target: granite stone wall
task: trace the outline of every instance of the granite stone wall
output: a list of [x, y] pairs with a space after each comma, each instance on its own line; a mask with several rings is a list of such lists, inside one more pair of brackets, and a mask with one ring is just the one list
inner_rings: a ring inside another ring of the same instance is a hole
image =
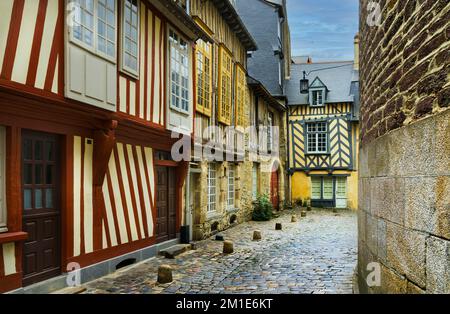
[[[361, 293], [450, 293], [450, 75], [450, 3], [446, 0], [386, 0], [376, 1], [360, 0], [361, 73], [361, 132], [359, 193], [358, 286]], [[373, 285], [366, 280], [373, 269], [368, 270], [368, 265], [374, 262], [381, 266], [381, 285]], [[381, 25], [372, 25], [371, 12], [367, 10], [369, 3], [379, 3], [381, 10]]]

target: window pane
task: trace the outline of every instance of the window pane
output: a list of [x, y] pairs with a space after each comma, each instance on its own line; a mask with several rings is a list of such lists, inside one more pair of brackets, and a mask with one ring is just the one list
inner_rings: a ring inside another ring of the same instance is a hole
[[107, 5], [108, 9], [113, 10], [115, 9], [115, 1], [113, 0], [107, 0]]
[[107, 54], [112, 57], [116, 56], [115, 55], [115, 45], [108, 41], [107, 44]]
[[46, 208], [53, 208], [53, 189], [46, 189], [46, 198], [45, 202]]
[[24, 170], [24, 184], [33, 184], [32, 178], [32, 174], [33, 168], [31, 164], [25, 164], [24, 167], [23, 172]]
[[49, 184], [53, 184], [53, 172], [54, 166], [52, 165], [47, 165], [46, 168], [46, 182], [44, 183]]
[[32, 190], [30, 189], [25, 189], [24, 192], [24, 208], [27, 209], [32, 209]]
[[115, 42], [115, 31], [113, 27], [109, 26], [108, 25], [107, 32], [107, 39], [112, 42]]
[[27, 160], [31, 160], [33, 159], [32, 152], [32, 141], [27, 139], [28, 140], [24, 140], [23, 150], [24, 158]]
[[108, 10], [107, 13], [107, 23], [112, 26], [115, 26], [115, 17], [114, 12]]
[[324, 177], [323, 188], [324, 199], [331, 200], [329, 199], [333, 199], [333, 178], [329, 177]]
[[36, 165], [35, 166], [35, 184], [43, 184], [43, 165], [38, 164]]
[[321, 178], [319, 177], [313, 177], [311, 178], [312, 184], [312, 199], [319, 200], [317, 199], [321, 199]]
[[103, 20], [106, 20], [106, 10], [104, 6], [100, 4], [99, 3], [98, 10], [98, 17]]
[[45, 158], [49, 161], [54, 161], [54, 147], [53, 142], [46, 142], [45, 151]]
[[98, 23], [98, 31], [99, 35], [103, 36], [101, 37], [106, 37], [106, 28], [105, 30], [106, 26], [105, 23], [99, 20]]
[[35, 209], [39, 209], [43, 208], [42, 197], [42, 190], [40, 189], [36, 189], [35, 192]]
[[93, 42], [93, 32], [85, 28], [83, 29], [84, 33], [84, 39], [85, 43], [91, 46], [92, 46]]
[[43, 142], [39, 141], [36, 141], [35, 144], [35, 155], [34, 153], [35, 160], [42, 160], [43, 156]]

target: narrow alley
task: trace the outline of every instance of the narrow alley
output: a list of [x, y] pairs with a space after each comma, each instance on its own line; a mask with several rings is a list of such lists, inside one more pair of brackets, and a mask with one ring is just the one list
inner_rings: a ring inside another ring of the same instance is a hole
[[[122, 293], [131, 294], [156, 294], [160, 293], [171, 294], [198, 294], [217, 293], [221, 294], [250, 293], [262, 294], [271, 293], [303, 293], [307, 294], [352, 293], [352, 280], [356, 263], [356, 228], [356, 216], [354, 212], [346, 211], [333, 212], [324, 210], [315, 210], [307, 213], [307, 218], [300, 218], [300, 211], [284, 211], [281, 217], [268, 222], [250, 222], [242, 224], [221, 233], [226, 239], [234, 241], [235, 253], [228, 255], [222, 254], [222, 242], [216, 241], [212, 238], [198, 243], [198, 250], [191, 250], [173, 260], [158, 257], [122, 270], [85, 285], [85, 293], [94, 294]], [[171, 284], [163, 285], [157, 284], [157, 269], [160, 264], [172, 265], [174, 280]], [[253, 230], [261, 230], [263, 239], [259, 241], [252, 241]], [[275, 231], [276, 222], [282, 222], [283, 231]], [[291, 223], [292, 212], [298, 215], [298, 222]]]

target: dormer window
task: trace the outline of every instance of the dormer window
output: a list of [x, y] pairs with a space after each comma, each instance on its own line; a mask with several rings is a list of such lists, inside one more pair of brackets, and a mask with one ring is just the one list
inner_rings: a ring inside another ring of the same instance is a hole
[[309, 87], [309, 100], [310, 106], [315, 107], [320, 107], [325, 105], [327, 97], [327, 92], [328, 90], [325, 84], [317, 77], [316, 78], [313, 82]]
[[315, 90], [317, 91], [312, 91], [312, 106], [322, 106], [324, 105], [323, 98], [323, 90]]

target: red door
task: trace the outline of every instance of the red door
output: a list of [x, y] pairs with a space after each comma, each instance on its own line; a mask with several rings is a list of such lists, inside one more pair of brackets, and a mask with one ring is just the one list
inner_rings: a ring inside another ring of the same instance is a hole
[[158, 244], [176, 238], [176, 184], [175, 169], [168, 167], [157, 167], [156, 171], [157, 173], [156, 200], [157, 213], [156, 230], [156, 236]]
[[273, 171], [271, 177], [271, 203], [272, 203], [275, 210], [279, 210], [279, 182], [278, 171]]
[[57, 136], [49, 134], [25, 131], [22, 135], [22, 189], [23, 211], [23, 230], [28, 233], [28, 239], [24, 242], [23, 253], [23, 282], [24, 286], [51, 278], [61, 273], [60, 240], [59, 174], [59, 149]]

